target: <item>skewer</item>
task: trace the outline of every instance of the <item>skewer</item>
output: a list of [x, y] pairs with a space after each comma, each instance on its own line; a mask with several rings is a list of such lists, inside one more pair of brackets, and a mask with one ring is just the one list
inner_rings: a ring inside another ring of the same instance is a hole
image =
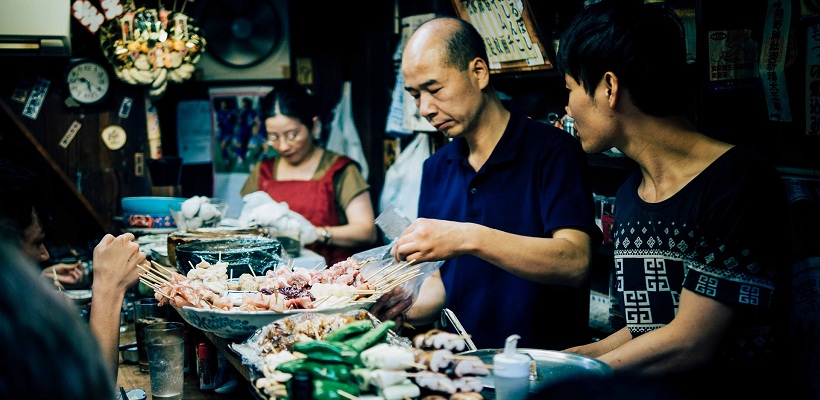
[[384, 288], [392, 288], [414, 277], [421, 275], [418, 269], [414, 269], [385, 281], [380, 283], [381, 288], [378, 290], [384, 290]]
[[[386, 280], [390, 280], [392, 275], [400, 274], [399, 271], [403, 268], [409, 267], [414, 261], [409, 261], [402, 264], [396, 265], [393, 270], [385, 274], [374, 282], [371, 282], [372, 284], [377, 285], [384, 282]], [[388, 265], [393, 265], [392, 263]], [[407, 272], [403, 271], [402, 273]]]
[[144, 275], [148, 275], [155, 278], [160, 282], [158, 283], [170, 283], [170, 281], [164, 276], [157, 273], [156, 272], [156, 271], [142, 265], [137, 265], [138, 268], [144, 271]]
[[359, 400], [360, 398], [356, 396], [346, 392], [340, 389], [337, 389], [337, 393], [343, 397], [344, 397], [351, 400]]
[[157, 285], [167, 284], [167, 282], [162, 280], [162, 279], [154, 275], [148, 274], [147, 273], [140, 276], [143, 279], [151, 282]]
[[372, 257], [358, 262], [359, 267], [361, 267], [365, 265], [367, 263], [377, 260], [377, 258], [376, 257]]
[[392, 271], [386, 274], [371, 284], [377, 285], [377, 286], [385, 281], [388, 281], [394, 278], [393, 275], [399, 274], [399, 276], [402, 274], [409, 273], [413, 271], [420, 271], [419, 266], [412, 269], [403, 271], [400, 274], [399, 271], [403, 268], [405, 268], [411, 265], [415, 261], [411, 261], [404, 264], [401, 264]]
[[428, 369], [428, 366], [424, 364], [412, 362], [406, 362], [404, 363], [400, 363], [420, 370], [424, 370]]
[[376, 275], [381, 272], [385, 269], [393, 265], [393, 263], [391, 262], [380, 269], [376, 271], [368, 277], [363, 279], [364, 282], [367, 282]]
[[170, 275], [170, 273], [165, 265], [163, 265], [154, 260], [151, 260], [151, 266], [167, 275]]
[[52, 266], [53, 278], [53, 283], [61, 293], [64, 289], [63, 285], [61, 283], [58, 278], [58, 274], [56, 270], [56, 266]]
[[313, 308], [318, 308], [319, 305], [327, 300], [331, 297], [333, 296], [329, 295], [321, 298], [321, 300], [317, 300], [311, 303], [315, 307]]
[[409, 275], [408, 275], [399, 280], [396, 281], [388, 285], [381, 290], [382, 293], [386, 293], [390, 291], [396, 287], [410, 280], [419, 276], [423, 275], [423, 274], [419, 272], [420, 273], [416, 273]]
[[140, 281], [147, 286], [148, 286], [154, 289], [155, 293], [158, 293], [163, 296], [169, 299], [172, 299], [172, 297], [162, 291], [159, 286], [146, 280], [142, 278], [141, 277]]

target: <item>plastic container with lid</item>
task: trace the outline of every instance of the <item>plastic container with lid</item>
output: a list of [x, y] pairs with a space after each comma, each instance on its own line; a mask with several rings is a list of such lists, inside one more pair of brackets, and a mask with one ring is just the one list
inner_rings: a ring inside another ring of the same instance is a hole
[[496, 399], [501, 400], [522, 400], [527, 399], [530, 387], [530, 374], [532, 358], [527, 354], [521, 353], [516, 350], [517, 342], [521, 337], [518, 335], [511, 335], [506, 339], [505, 344], [504, 351], [493, 356], [494, 371], [493, 370]]

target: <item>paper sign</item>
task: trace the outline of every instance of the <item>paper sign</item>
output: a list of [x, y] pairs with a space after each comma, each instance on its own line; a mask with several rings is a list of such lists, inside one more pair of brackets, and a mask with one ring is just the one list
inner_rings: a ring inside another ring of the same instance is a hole
[[67, 148], [81, 127], [83, 125], [78, 121], [74, 121], [60, 141], [59, 145], [63, 148]]

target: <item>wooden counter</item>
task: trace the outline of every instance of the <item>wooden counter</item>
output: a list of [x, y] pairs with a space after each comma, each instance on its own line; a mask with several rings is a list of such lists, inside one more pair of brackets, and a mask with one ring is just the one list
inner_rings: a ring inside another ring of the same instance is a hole
[[[242, 366], [241, 360], [228, 358], [232, 365], [241, 372], [237, 375], [238, 383], [237, 388], [231, 393], [222, 394], [209, 390], [200, 390], [199, 385], [199, 380], [196, 369], [196, 360], [191, 358], [189, 371], [185, 373], [183, 396], [185, 400], [259, 400], [247, 378], [247, 368]], [[117, 387], [122, 387], [127, 391], [134, 389], [141, 389], [146, 392], [147, 400], [151, 400], [150, 378], [148, 372], [140, 372], [138, 364], [125, 363], [121, 361], [118, 372]], [[126, 331], [120, 334], [120, 344], [126, 344], [135, 342], [134, 325], [130, 322]], [[218, 350], [228, 354], [233, 353], [223, 350], [227, 349], [227, 341], [210, 334], [204, 334], [209, 339], [213, 338]], [[204, 333], [198, 330], [190, 337], [201, 337]]]

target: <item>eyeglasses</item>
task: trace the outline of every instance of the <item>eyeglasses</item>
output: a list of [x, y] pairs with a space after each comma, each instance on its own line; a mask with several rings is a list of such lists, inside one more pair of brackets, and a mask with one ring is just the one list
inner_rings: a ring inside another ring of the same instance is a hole
[[284, 141], [288, 143], [293, 143], [299, 141], [302, 136], [300, 131], [295, 133], [289, 133], [281, 137], [277, 135], [269, 135], [267, 140], [268, 144], [273, 145], [280, 141]]

